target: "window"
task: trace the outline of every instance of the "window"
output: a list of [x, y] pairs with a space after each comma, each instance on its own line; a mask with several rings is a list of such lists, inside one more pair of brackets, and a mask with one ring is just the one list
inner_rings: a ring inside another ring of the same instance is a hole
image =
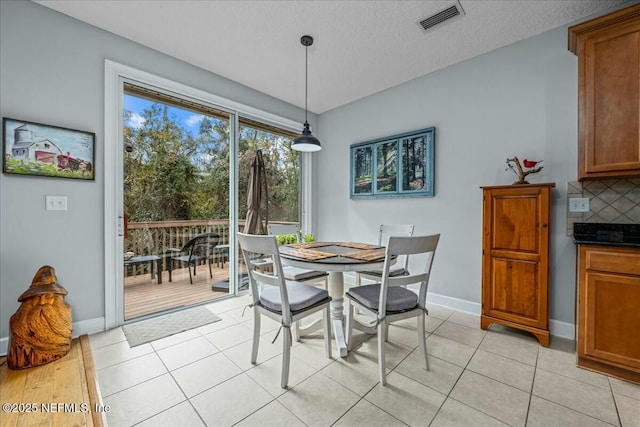
[[[125, 190], [135, 190], [135, 197], [125, 199], [125, 210], [132, 221], [191, 219], [220, 219], [229, 217], [229, 113], [209, 106], [125, 82], [125, 139], [128, 154], [125, 158], [125, 168], [132, 176], [125, 178]], [[262, 204], [262, 219], [272, 221], [300, 222], [299, 202], [301, 165], [299, 152], [291, 149], [291, 144], [297, 133], [241, 116], [239, 120], [238, 157], [238, 217], [244, 219], [247, 213], [247, 181], [252, 160], [257, 150], [262, 151], [265, 165], [267, 185]], [[176, 167], [161, 168], [148, 166], [156, 158], [159, 165], [167, 165], [181, 158], [188, 173]], [[135, 174], [145, 176], [163, 169], [177, 176], [153, 176], [143, 181], [135, 178]]]
[[424, 129], [351, 145], [351, 172], [350, 195], [352, 199], [395, 197], [432, 197], [434, 193], [434, 161], [435, 127]]
[[124, 208], [130, 222], [155, 221], [188, 221], [222, 219], [229, 220], [229, 136], [230, 114], [206, 105], [125, 83], [123, 133], [125, 147], [124, 168]]
[[239, 174], [240, 178], [238, 190], [239, 200], [239, 218], [246, 218], [248, 208], [247, 203], [248, 179], [252, 161], [257, 150], [261, 150], [264, 163], [266, 179], [266, 187], [262, 189], [267, 199], [262, 201], [261, 218], [270, 222], [300, 222], [300, 186], [301, 164], [299, 152], [292, 149], [291, 145], [296, 134], [282, 129], [271, 127], [246, 119], [241, 116], [239, 134]]

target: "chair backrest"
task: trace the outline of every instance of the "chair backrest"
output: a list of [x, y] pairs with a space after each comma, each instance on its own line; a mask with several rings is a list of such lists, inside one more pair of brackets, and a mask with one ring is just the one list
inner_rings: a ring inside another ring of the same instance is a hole
[[[259, 303], [259, 290], [258, 283], [279, 287], [281, 292], [282, 310], [283, 316], [290, 316], [288, 296], [277, 242], [274, 235], [253, 235], [238, 232], [237, 236], [247, 269], [254, 304]], [[273, 273], [263, 273], [259, 268], [255, 268], [254, 263], [266, 257], [272, 258], [273, 266]]]
[[269, 235], [277, 236], [286, 235], [296, 235], [296, 243], [300, 243], [302, 239], [301, 232], [297, 224], [267, 224], [267, 231]]
[[[388, 240], [390, 236], [398, 236], [409, 237], [413, 235], [415, 226], [412, 224], [381, 224], [379, 228], [379, 234], [378, 245], [382, 246], [386, 246]], [[405, 255], [398, 257], [397, 262], [398, 265], [402, 265], [406, 270], [408, 266], [409, 257]]]
[[[409, 236], [405, 237], [395, 236], [390, 236], [387, 243], [385, 261], [383, 269], [382, 284], [380, 293], [379, 314], [385, 316], [387, 289], [391, 286], [411, 285], [419, 283], [420, 287], [418, 295], [418, 302], [421, 307], [425, 308], [427, 290], [432, 266], [440, 234], [428, 236]], [[391, 277], [389, 275], [389, 271], [393, 261], [393, 256], [412, 255], [414, 262], [423, 265], [419, 272], [414, 270], [410, 275]]]
[[181, 251], [182, 252], [188, 253], [190, 257], [197, 255], [208, 256], [212, 254], [214, 247], [218, 244], [220, 239], [220, 235], [216, 233], [208, 232], [210, 233], [203, 233], [195, 236], [188, 241], [184, 246]]

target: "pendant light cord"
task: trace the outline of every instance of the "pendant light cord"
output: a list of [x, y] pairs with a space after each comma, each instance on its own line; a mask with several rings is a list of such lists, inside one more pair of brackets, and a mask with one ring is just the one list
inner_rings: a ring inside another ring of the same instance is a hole
[[311, 152], [321, 150], [321, 145], [318, 139], [312, 135], [309, 123], [308, 122], [308, 47], [313, 44], [313, 37], [309, 35], [303, 35], [300, 40], [301, 44], [305, 47], [305, 101], [304, 105], [305, 111], [305, 121], [301, 133], [292, 141], [291, 148], [294, 150], [306, 152]]
[[305, 46], [305, 124], [307, 121], [307, 110], [308, 110], [307, 106], [308, 90], [308, 46]]

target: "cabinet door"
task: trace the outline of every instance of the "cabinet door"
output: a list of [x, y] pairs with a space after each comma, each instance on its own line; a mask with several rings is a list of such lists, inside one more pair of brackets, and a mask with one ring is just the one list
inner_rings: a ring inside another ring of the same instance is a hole
[[492, 190], [485, 193], [484, 208], [483, 279], [483, 314], [489, 316], [547, 330], [548, 316], [547, 309], [548, 287], [548, 228], [550, 187], [532, 187]]
[[618, 175], [631, 175], [640, 174], [640, 17], [619, 25], [613, 25], [583, 36], [580, 44], [579, 59], [579, 140], [579, 178]]
[[640, 340], [639, 336], [640, 320], [640, 277], [610, 273], [587, 271], [579, 297], [579, 325], [582, 330], [579, 333], [579, 344], [578, 348], [579, 356], [587, 356], [640, 370]]
[[545, 329], [545, 322], [540, 320], [545, 316], [543, 312], [545, 305], [541, 300], [545, 294], [540, 285], [539, 262], [535, 260], [528, 260], [500, 257], [491, 257], [491, 285], [484, 290], [490, 294], [485, 299], [486, 305], [484, 314], [490, 316], [529, 326]]

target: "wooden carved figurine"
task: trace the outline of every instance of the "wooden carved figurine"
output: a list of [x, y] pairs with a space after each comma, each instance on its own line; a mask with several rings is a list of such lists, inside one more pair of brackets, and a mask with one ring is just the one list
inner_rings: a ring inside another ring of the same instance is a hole
[[17, 311], [10, 319], [9, 351], [7, 355], [7, 361], [9, 369], [23, 369], [43, 365], [63, 357], [70, 351], [72, 338], [72, 322], [71, 307], [63, 300], [68, 291], [58, 284], [54, 268], [49, 266], [43, 266], [36, 273], [28, 290], [23, 293], [18, 299], [21, 304]]

